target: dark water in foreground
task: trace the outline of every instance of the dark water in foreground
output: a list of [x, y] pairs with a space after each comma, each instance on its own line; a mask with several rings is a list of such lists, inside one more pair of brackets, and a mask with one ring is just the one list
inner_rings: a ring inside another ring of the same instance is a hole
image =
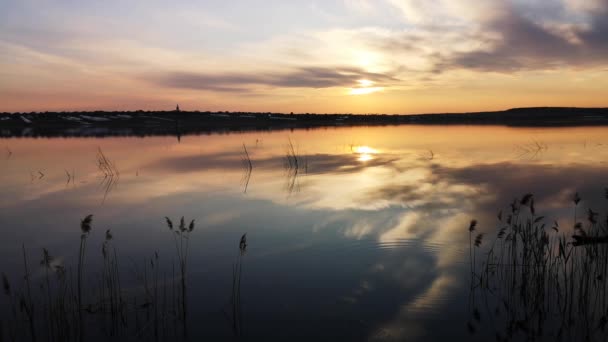
[[[56, 340], [78, 340], [82, 330], [85, 340], [173, 340], [186, 334], [188, 340], [296, 340], [356, 340], [391, 341], [494, 340], [497, 331], [504, 337], [504, 316], [496, 312], [497, 299], [470, 292], [477, 280], [471, 278], [470, 219], [478, 220], [475, 232], [487, 236], [476, 252], [478, 265], [500, 225], [496, 217], [499, 210], [508, 212], [511, 201], [533, 192], [537, 214], [545, 217], [547, 233], [554, 220], [560, 224], [560, 233], [573, 233], [573, 193], [580, 193], [580, 217], [591, 207], [605, 221], [608, 149], [608, 130], [601, 127], [555, 128], [520, 128], [453, 126], [402, 126], [180, 137], [81, 139], [0, 139], [0, 269], [7, 277], [10, 295], [0, 294], [4, 339], [30, 340], [28, 309], [34, 305], [34, 331], [40, 341], [52, 330]], [[81, 242], [81, 219], [93, 215], [82, 258], [81, 300], [83, 309], [78, 311], [78, 264]], [[22, 243], [26, 250], [32, 301], [25, 288]], [[550, 329], [560, 319], [551, 319], [539, 340], [556, 340]], [[526, 327], [520, 322], [511, 339], [524, 340]], [[604, 334], [595, 323], [591, 340], [603, 340]], [[603, 273], [594, 270], [595, 284], [604, 283]], [[178, 235], [180, 217], [185, 217], [185, 231]], [[52, 258], [42, 264], [44, 247]], [[164, 217], [170, 217], [174, 227], [170, 230]], [[239, 244], [246, 232], [246, 247]], [[574, 338], [564, 332], [562, 340]], [[186, 226], [194, 219], [193, 231]], [[108, 231], [112, 238], [104, 246]]]

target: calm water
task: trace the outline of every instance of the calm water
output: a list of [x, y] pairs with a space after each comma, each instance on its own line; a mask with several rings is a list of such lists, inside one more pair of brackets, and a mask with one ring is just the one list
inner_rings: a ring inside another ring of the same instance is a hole
[[[151, 278], [150, 260], [156, 260], [162, 289], [174, 276], [177, 254], [173, 233], [168, 228], [164, 218], [195, 220], [195, 229], [190, 233], [187, 284], [189, 338], [233, 339], [292, 340], [297, 336], [305, 340], [381, 340], [435, 341], [450, 339], [494, 340], [493, 320], [483, 310], [472, 335], [467, 326], [473, 310], [470, 298], [469, 221], [478, 219], [477, 231], [489, 233], [497, 229], [496, 213], [527, 192], [535, 195], [537, 211], [549, 219], [571, 227], [572, 193], [579, 192], [582, 206], [602, 211], [607, 207], [603, 189], [608, 183], [608, 128], [544, 128], [403, 126], [395, 127], [323, 129], [180, 137], [120, 138], [0, 139], [0, 271], [7, 274], [14, 290], [23, 286], [22, 243], [27, 250], [32, 281], [44, 281], [45, 271], [39, 264], [44, 246], [54, 258], [53, 262], [73, 271], [78, 260], [81, 220], [90, 213], [94, 216], [86, 253], [86, 296], [93, 299], [102, 269], [102, 243], [109, 228], [119, 261], [123, 291], [136, 294], [146, 291], [142, 274]], [[238, 332], [235, 328], [233, 266], [241, 264]], [[96, 163], [99, 148], [120, 173], [113, 179], [105, 178]], [[146, 313], [141, 313], [140, 339], [154, 340], [153, 330], [146, 328]], [[90, 340], [99, 334], [94, 317], [88, 318]], [[239, 257], [239, 240], [247, 233], [246, 253]], [[253, 165], [250, 171], [244, 160], [244, 144]], [[290, 140], [298, 161], [288, 158]], [[5, 335], [11, 314], [4, 310]], [[34, 296], [43, 296], [44, 291], [36, 286]]]

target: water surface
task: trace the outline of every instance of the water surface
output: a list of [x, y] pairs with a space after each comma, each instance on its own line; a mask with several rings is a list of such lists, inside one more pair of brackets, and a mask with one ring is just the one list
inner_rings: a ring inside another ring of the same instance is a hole
[[[160, 264], [161, 279], [172, 279], [177, 258], [173, 235], [164, 218], [195, 220], [195, 229], [190, 233], [187, 286], [189, 339], [201, 337], [282, 340], [300, 337], [304, 340], [382, 340], [437, 341], [449, 338], [486, 340], [495, 336], [489, 318], [472, 333], [467, 327], [472, 311], [469, 295], [471, 284], [468, 226], [471, 219], [478, 219], [477, 232], [494, 232], [497, 225], [496, 213], [526, 193], [534, 193], [537, 208], [546, 218], [572, 226], [571, 197], [577, 191], [583, 200], [580, 206], [598, 211], [606, 208], [603, 189], [607, 185], [608, 135], [604, 127], [548, 128], [514, 128], [494, 126], [397, 126], [342, 128], [173, 137], [124, 138], [2, 139], [0, 165], [0, 270], [8, 275], [14, 289], [23, 283], [22, 243], [26, 247], [32, 275], [37, 281], [44, 278], [44, 269], [38, 265], [44, 247], [56, 258], [54, 262], [74, 270], [78, 257], [81, 219], [92, 213], [94, 223], [88, 239], [86, 282], [92, 290], [99, 281], [102, 261], [101, 249], [106, 230], [110, 229], [120, 263], [125, 292], [143, 291], [141, 276], [151, 259]], [[241, 264], [239, 329], [235, 332], [233, 265]], [[99, 169], [97, 155], [101, 151], [119, 172], [111, 180]], [[247, 233], [247, 251], [240, 257], [239, 240]], [[154, 339], [152, 330], [143, 329], [139, 339]], [[99, 336], [99, 329], [90, 329], [89, 337]]]

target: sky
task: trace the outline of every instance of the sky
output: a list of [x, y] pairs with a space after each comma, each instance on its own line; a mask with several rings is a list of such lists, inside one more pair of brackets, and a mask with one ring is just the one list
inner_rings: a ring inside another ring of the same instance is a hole
[[214, 110], [306, 113], [385, 113], [392, 114], [481, 111], [533, 106], [569, 106], [608, 107], [608, 0], [290, 0], [104, 0], [0, 0], [0, 111], [93, 110], [171, 110], [178, 103], [183, 110]]

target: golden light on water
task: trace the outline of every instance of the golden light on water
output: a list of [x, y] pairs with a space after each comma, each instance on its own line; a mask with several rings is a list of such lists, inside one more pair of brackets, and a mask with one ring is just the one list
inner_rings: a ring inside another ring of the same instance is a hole
[[357, 154], [358, 156], [357, 160], [363, 162], [365, 162], [374, 159], [373, 155], [378, 153], [378, 151], [368, 146], [357, 146], [353, 148], [353, 153]]
[[363, 162], [365, 162], [373, 159], [373, 156], [370, 154], [361, 154], [357, 160]]
[[368, 146], [357, 146], [353, 148], [354, 153], [363, 154], [374, 154], [378, 153], [378, 151]]

